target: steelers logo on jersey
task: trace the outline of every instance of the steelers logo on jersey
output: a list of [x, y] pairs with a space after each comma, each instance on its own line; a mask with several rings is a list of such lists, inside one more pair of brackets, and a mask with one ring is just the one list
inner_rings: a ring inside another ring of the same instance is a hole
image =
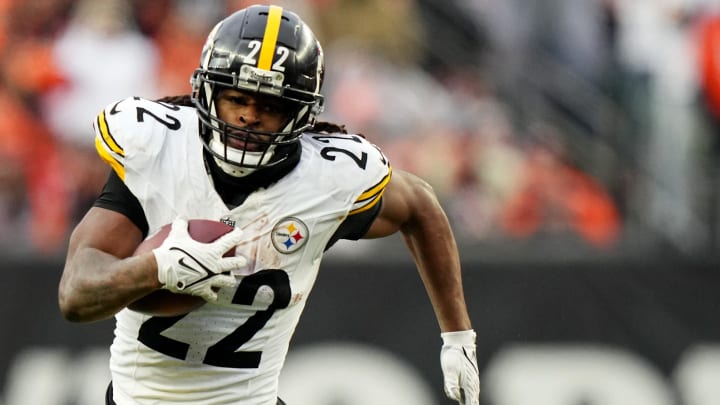
[[309, 235], [308, 228], [300, 219], [293, 217], [287, 217], [280, 220], [274, 227], [271, 234], [273, 246], [281, 253], [291, 253], [300, 249], [305, 243]]

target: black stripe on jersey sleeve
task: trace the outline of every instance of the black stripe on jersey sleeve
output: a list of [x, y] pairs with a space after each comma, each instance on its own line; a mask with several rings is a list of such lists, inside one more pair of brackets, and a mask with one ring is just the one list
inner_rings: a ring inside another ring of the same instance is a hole
[[359, 240], [367, 233], [370, 227], [380, 212], [383, 203], [382, 196], [379, 201], [371, 208], [362, 212], [348, 216], [332, 236], [325, 249], [326, 251], [340, 239], [355, 240]]
[[148, 235], [149, 228], [144, 211], [139, 201], [114, 171], [111, 171], [110, 175], [101, 193], [94, 203], [93, 206], [112, 210], [122, 214], [129, 218], [142, 232], [144, 238]]

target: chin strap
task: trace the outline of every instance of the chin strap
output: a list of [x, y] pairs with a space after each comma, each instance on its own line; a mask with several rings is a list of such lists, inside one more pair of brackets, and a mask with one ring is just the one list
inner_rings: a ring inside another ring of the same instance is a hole
[[219, 165], [217, 161], [209, 151], [204, 152], [206, 168], [216, 186], [216, 189], [226, 203], [236, 205], [240, 203], [236, 197], [239, 194], [248, 194], [260, 188], [266, 188], [280, 179], [293, 170], [300, 160], [301, 154], [301, 146], [299, 142], [292, 145], [288, 145], [288, 149], [283, 148], [282, 152], [285, 156], [281, 161], [269, 167], [260, 168], [243, 177], [232, 176], [224, 171]]
[[[215, 161], [220, 168], [226, 173], [234, 177], [244, 177], [252, 173], [266, 165], [271, 161], [275, 153], [276, 146], [271, 144], [266, 152], [251, 152], [235, 149], [227, 146], [221, 140], [220, 134], [214, 130], [208, 146], [215, 155]], [[249, 166], [241, 166], [232, 162], [240, 162]], [[227, 156], [227, 162], [218, 156]]]
[[254, 168], [249, 168], [241, 167], [228, 163], [217, 157], [213, 155], [213, 159], [218, 168], [228, 175], [234, 177], [241, 178], [249, 175], [253, 173], [258, 169]]

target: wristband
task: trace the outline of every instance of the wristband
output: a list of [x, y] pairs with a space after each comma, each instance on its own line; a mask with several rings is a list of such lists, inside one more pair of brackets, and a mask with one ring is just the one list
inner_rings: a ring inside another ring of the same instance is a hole
[[476, 332], [472, 329], [468, 329], [470, 330], [446, 332], [440, 334], [444, 345], [474, 345], [476, 341]]

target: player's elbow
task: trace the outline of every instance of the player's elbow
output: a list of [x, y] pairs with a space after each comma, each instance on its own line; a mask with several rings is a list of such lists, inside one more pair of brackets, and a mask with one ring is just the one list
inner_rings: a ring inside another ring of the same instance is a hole
[[107, 316], [93, 312], [93, 308], [90, 308], [76, 304], [71, 301], [64, 301], [60, 298], [59, 303], [60, 312], [67, 321], [75, 323], [87, 323], [102, 320], [107, 318]]
[[448, 218], [432, 186], [426, 181], [413, 175], [409, 180], [411, 185], [410, 188], [411, 192], [407, 207], [409, 214], [406, 221], [402, 225], [401, 230], [406, 238], [414, 238], [418, 235], [427, 234], [444, 234], [451, 233]]
[[72, 322], [83, 322], [84, 320], [81, 312], [78, 308], [71, 305], [65, 300], [61, 298], [59, 301], [59, 309], [65, 320]]
[[89, 322], [95, 320], [88, 312], [88, 306], [81, 302], [76, 295], [71, 292], [72, 288], [66, 282], [62, 281], [61, 282], [58, 289], [58, 303], [59, 309], [62, 315], [67, 321], [74, 322]]
[[408, 200], [408, 207], [413, 217], [421, 217], [429, 215], [431, 216], [444, 213], [434, 189], [431, 184], [419, 177], [415, 176], [411, 176], [407, 179], [410, 185], [411, 196]]
[[58, 290], [58, 305], [61, 313], [65, 319], [71, 322], [83, 322], [82, 311], [72, 298], [71, 294], [68, 294], [62, 282]]

